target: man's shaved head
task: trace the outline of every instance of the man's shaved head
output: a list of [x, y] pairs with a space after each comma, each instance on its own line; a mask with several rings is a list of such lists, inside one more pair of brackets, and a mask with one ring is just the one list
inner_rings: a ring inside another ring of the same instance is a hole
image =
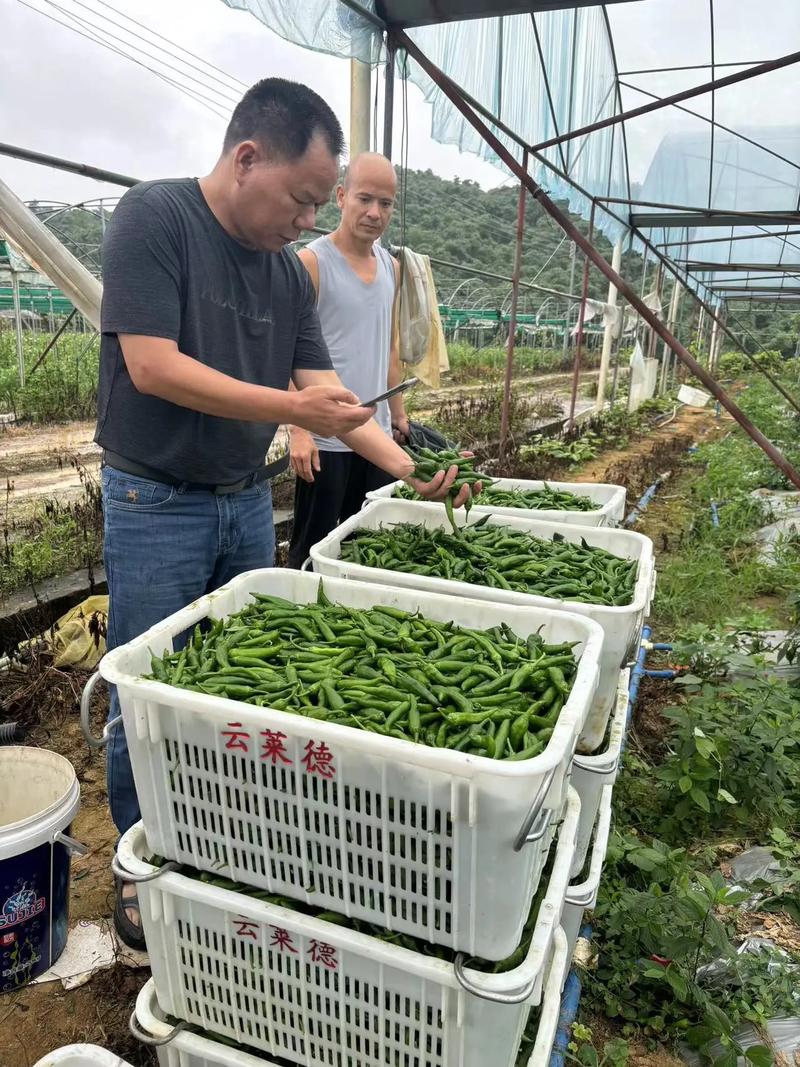
[[381, 236], [389, 224], [394, 208], [397, 189], [397, 179], [392, 162], [380, 153], [365, 152], [355, 157], [350, 163], [336, 192], [337, 203], [342, 213], [341, 227], [348, 231], [356, 241], [372, 243]]
[[394, 167], [389, 159], [380, 153], [364, 152], [355, 157], [347, 166], [342, 181], [342, 186], [347, 189], [360, 182], [369, 182], [377, 180], [382, 183], [391, 182], [396, 190], [397, 179]]

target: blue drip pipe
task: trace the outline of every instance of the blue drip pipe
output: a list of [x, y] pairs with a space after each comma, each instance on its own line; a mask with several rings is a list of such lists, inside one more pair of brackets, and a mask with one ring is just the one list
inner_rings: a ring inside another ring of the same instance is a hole
[[648, 487], [634, 508], [625, 519], [623, 525], [628, 526], [633, 525], [638, 519], [640, 515], [646, 508], [651, 501], [661, 483], [661, 477]]

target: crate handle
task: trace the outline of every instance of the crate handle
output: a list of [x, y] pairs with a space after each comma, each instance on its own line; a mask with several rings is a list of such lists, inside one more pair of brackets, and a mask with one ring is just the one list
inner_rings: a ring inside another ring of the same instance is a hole
[[523, 825], [514, 842], [513, 848], [515, 852], [519, 852], [526, 843], [532, 843], [540, 839], [544, 832], [538, 833], [538, 828], [533, 832], [539, 835], [534, 837], [531, 832], [535, 821], [556, 774], [557, 767], [553, 767], [544, 779], [535, 797], [530, 810], [524, 821]]
[[539, 812], [537, 822], [526, 837], [524, 842], [528, 844], [536, 843], [544, 837], [549, 827], [553, 813], [551, 809], [544, 809]]
[[589, 907], [594, 896], [597, 891], [597, 884], [590, 886], [583, 894], [579, 894], [572, 892], [568, 888], [565, 898], [565, 903], [585, 909]]
[[538, 975], [534, 976], [521, 991], [514, 993], [505, 993], [490, 991], [472, 981], [467, 976], [465, 964], [466, 956], [460, 952], [456, 957], [454, 964], [454, 971], [457, 980], [464, 990], [481, 999], [499, 1004], [512, 1005], [520, 1004], [528, 1000], [533, 993], [538, 979]]
[[99, 671], [95, 671], [86, 682], [81, 696], [80, 715], [80, 725], [87, 744], [94, 749], [101, 749], [109, 743], [112, 731], [123, 721], [121, 715], [106, 723], [100, 738], [95, 737], [91, 732], [90, 715], [91, 701], [96, 684], [101, 678]]
[[620, 758], [619, 753], [612, 764], [601, 767], [596, 767], [586, 763], [577, 755], [573, 757], [573, 765], [579, 768], [585, 773], [603, 776], [609, 776], [616, 773], [619, 767]]
[[168, 861], [154, 871], [147, 874], [137, 875], [132, 873], [120, 863], [116, 854], [115, 854], [111, 862], [111, 870], [114, 876], [124, 882], [138, 884], [154, 881], [162, 875], [180, 869], [181, 865], [174, 861]]
[[300, 568], [300, 571], [310, 571], [313, 563], [312, 559], [309, 555], [303, 562]]
[[172, 1028], [167, 1036], [160, 1038], [153, 1037], [150, 1033], [146, 1032], [140, 1028], [135, 1009], [129, 1019], [129, 1031], [140, 1043], [152, 1047], [159, 1047], [164, 1046], [172, 1042], [177, 1035], [185, 1029], [187, 1024], [181, 1020]]

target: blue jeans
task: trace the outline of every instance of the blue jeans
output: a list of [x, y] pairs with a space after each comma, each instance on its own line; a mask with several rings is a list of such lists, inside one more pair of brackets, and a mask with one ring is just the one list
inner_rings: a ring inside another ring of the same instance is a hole
[[[128, 642], [158, 622], [246, 570], [273, 566], [275, 542], [270, 484], [266, 481], [237, 493], [217, 496], [209, 492], [191, 491], [133, 476], [105, 466], [102, 471], [102, 493], [105, 530], [104, 559], [110, 598], [107, 641], [109, 650]], [[141, 818], [123, 728], [112, 731], [107, 757], [107, 785], [112, 818], [121, 834]], [[119, 702], [115, 687], [111, 687], [110, 719], [119, 715]]]

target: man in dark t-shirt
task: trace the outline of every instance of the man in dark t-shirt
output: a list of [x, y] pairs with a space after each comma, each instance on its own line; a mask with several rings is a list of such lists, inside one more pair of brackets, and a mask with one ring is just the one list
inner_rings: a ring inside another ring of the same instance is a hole
[[[329, 106], [307, 86], [268, 78], [249, 89], [235, 109], [214, 171], [204, 178], [157, 181], [137, 185], [123, 197], [110, 222], [105, 239], [101, 353], [96, 440], [103, 448], [104, 555], [110, 595], [108, 646], [116, 647], [245, 570], [273, 565], [274, 535], [266, 453], [279, 423], [293, 424], [323, 436], [339, 436], [350, 448], [395, 477], [410, 478], [412, 462], [372, 419], [376, 409], [362, 406], [335, 374], [320, 330], [312, 282], [288, 245], [314, 225], [316, 209], [329, 200], [344, 142], [339, 124]], [[112, 731], [108, 754], [108, 785], [112, 817], [122, 833], [141, 817], [123, 728]], [[116, 928], [129, 944], [142, 945], [133, 887], [117, 884]], [[441, 500], [457, 475], [454, 466], [428, 483], [411, 482], [424, 496]], [[112, 691], [110, 719], [119, 714], [118, 696]]]

